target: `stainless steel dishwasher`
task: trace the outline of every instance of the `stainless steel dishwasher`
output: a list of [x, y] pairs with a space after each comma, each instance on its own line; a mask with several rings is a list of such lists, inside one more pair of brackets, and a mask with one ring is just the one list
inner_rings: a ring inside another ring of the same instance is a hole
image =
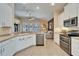
[[44, 46], [44, 34], [36, 34], [36, 46]]

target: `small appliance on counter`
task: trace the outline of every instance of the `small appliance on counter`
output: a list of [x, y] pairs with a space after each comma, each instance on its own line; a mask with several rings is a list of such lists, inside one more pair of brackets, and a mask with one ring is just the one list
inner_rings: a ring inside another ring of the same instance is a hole
[[48, 31], [46, 34], [46, 38], [48, 39], [52, 39], [53, 37], [53, 31]]
[[14, 26], [14, 32], [18, 32], [19, 30], [20, 25], [15, 23]]

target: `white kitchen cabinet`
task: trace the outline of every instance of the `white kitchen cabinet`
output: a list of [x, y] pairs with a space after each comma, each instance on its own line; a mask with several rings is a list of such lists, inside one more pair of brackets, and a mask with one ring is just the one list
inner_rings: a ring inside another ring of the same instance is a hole
[[14, 54], [15, 52], [16, 44], [15, 46], [14, 38], [11, 39], [3, 42], [1, 44], [2, 48], [1, 46], [2, 50], [2, 56], [10, 56]]
[[68, 19], [78, 16], [78, 4], [76, 3], [70, 3], [68, 4], [64, 7], [65, 19]]
[[24, 45], [25, 47], [29, 47], [36, 44], [34, 43], [36, 42], [35, 39], [36, 41], [35, 36], [36, 35], [28, 35], [30, 36], [25, 36], [24, 41], [25, 44]]
[[78, 27], [79, 25], [79, 3], [78, 5]]
[[5, 41], [1, 42], [0, 43], [0, 56], [11, 56], [15, 54], [17, 52], [21, 50], [29, 47], [33, 45], [36, 45], [36, 35], [29, 35], [27, 36], [21, 36], [15, 37]]
[[9, 6], [6, 4], [0, 4], [0, 27], [2, 27], [6, 26], [11, 27], [12, 25], [13, 15], [14, 17], [13, 13], [13, 9]]
[[0, 16], [0, 27], [2, 27], [2, 16]]
[[28, 47], [32, 45], [31, 40], [32, 42], [32, 36], [27, 36], [29, 37], [25, 37], [25, 39], [27, 43], [26, 44], [27, 46], [25, 47]]
[[69, 14], [70, 16], [69, 12], [70, 14], [70, 7], [68, 3], [64, 8], [65, 18], [65, 19], [69, 19]]
[[69, 18], [77, 17], [78, 15], [78, 4], [76, 3], [70, 3], [69, 6], [70, 6], [69, 13], [69, 15], [70, 13]]
[[[32, 45], [36, 45], [36, 35], [32, 35], [32, 41], [31, 42], [32, 42]], [[45, 37], [45, 36], [44, 36]], [[45, 38], [44, 38], [45, 39]]]
[[72, 55], [77, 56], [79, 56], [79, 37], [72, 37], [71, 40], [71, 51]]
[[59, 13], [58, 19], [59, 27], [62, 28], [64, 24], [63, 25], [63, 20], [65, 20], [64, 17], [65, 16], [63, 11], [60, 15]]
[[0, 44], [0, 57], [2, 54], [1, 43]]
[[56, 44], [60, 45], [60, 42], [59, 33], [55, 32], [54, 36], [54, 40], [56, 43]]
[[19, 51], [32, 45], [33, 45], [33, 38], [34, 40], [33, 36], [29, 35], [30, 36], [24, 36], [16, 37], [16, 51]]
[[16, 41], [15, 39], [16, 45], [16, 51], [21, 51], [19, 50], [24, 49], [22, 48], [24, 43], [23, 44], [23, 40], [24, 40], [22, 36], [20, 37], [16, 37]]

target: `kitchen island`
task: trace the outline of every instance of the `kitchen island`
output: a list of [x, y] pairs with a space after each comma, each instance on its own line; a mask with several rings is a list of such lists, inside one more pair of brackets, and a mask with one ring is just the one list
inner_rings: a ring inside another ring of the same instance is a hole
[[[10, 56], [14, 55], [18, 52], [22, 50], [32, 46], [35, 45], [36, 45], [36, 33], [21, 33], [17, 34], [13, 34], [7, 35], [3, 36], [5, 35], [1, 36], [0, 37], [0, 56]], [[45, 33], [40, 33], [43, 34]], [[44, 37], [44, 39], [45, 39], [45, 38]]]

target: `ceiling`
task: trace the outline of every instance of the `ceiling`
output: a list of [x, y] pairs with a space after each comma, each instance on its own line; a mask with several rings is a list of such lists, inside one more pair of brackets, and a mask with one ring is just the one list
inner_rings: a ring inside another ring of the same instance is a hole
[[[53, 5], [52, 7], [51, 3], [25, 3], [27, 4], [23, 3], [25, 4], [21, 3], [16, 3], [14, 6], [15, 14], [16, 16], [21, 17], [27, 17], [31, 16], [37, 18], [47, 18], [45, 19], [49, 20], [53, 18]], [[36, 9], [36, 7], [40, 7], [38, 8], [39, 10]]]

